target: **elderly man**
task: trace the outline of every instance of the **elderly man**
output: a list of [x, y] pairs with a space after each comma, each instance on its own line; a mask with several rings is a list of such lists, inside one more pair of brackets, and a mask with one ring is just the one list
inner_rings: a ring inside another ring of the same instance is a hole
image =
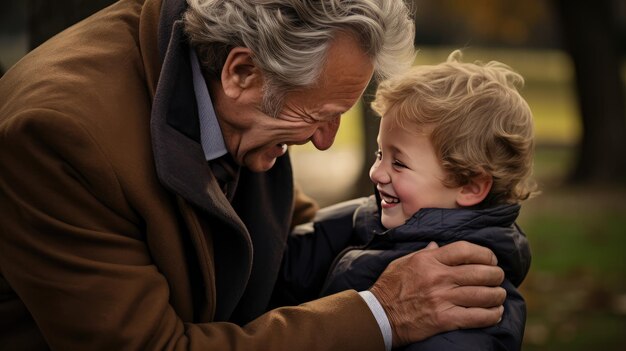
[[311, 142], [321, 151], [332, 145], [342, 114], [357, 101], [374, 72], [383, 76], [411, 63], [413, 27], [403, 2], [383, 0], [221, 0], [123, 0], [58, 35], [26, 56], [0, 80], [0, 312], [0, 346], [9, 350], [134, 350], [179, 349], [202, 350], [384, 350], [451, 329], [492, 325], [501, 317], [504, 290], [498, 287], [503, 276], [489, 250], [465, 243], [420, 251], [393, 264], [370, 291], [348, 291], [296, 306], [267, 311], [290, 228], [312, 217], [316, 208], [294, 185], [286, 146]]

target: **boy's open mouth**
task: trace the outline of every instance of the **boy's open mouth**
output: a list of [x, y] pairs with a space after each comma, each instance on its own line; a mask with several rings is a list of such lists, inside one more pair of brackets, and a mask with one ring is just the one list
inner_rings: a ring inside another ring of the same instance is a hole
[[392, 196], [386, 193], [379, 190], [379, 192], [383, 201], [388, 204], [395, 204], [400, 202], [399, 198]]

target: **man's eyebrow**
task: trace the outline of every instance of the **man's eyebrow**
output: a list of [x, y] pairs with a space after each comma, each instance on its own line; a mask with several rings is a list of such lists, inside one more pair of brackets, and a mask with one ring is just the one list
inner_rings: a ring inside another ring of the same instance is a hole
[[344, 114], [338, 111], [331, 111], [327, 112], [322, 112], [314, 114], [311, 114], [305, 113], [305, 119], [311, 122], [323, 122], [331, 120], [340, 117]]

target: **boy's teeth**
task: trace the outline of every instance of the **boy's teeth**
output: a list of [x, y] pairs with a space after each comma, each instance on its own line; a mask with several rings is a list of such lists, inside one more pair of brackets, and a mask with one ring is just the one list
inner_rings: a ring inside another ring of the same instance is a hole
[[398, 203], [399, 203], [399, 199], [395, 197], [383, 196], [381, 196], [384, 201], [389, 204]]

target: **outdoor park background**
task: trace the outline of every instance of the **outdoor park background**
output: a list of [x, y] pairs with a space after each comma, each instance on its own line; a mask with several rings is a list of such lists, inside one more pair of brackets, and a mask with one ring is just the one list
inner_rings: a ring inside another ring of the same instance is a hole
[[[624, 86], [626, 79], [626, 2], [621, 0], [473, 0], [411, 0], [416, 13], [416, 47], [420, 50], [415, 64], [440, 63], [455, 48], [464, 48], [464, 60], [498, 60], [511, 66], [527, 79], [522, 92], [534, 112], [537, 141], [535, 165], [535, 176], [542, 190], [542, 195], [525, 203], [519, 221], [529, 237], [533, 254], [531, 271], [522, 286], [528, 305], [528, 318], [523, 350], [626, 350], [626, 122]], [[345, 115], [335, 145], [324, 153], [307, 146], [293, 147], [291, 153], [297, 179], [306, 191], [324, 205], [371, 193], [367, 172], [372, 158], [377, 122], [364, 102]], [[31, 48], [58, 31], [113, 1], [103, 0], [0, 0], [0, 67], [6, 70]], [[363, 100], [369, 100], [371, 89]]]

